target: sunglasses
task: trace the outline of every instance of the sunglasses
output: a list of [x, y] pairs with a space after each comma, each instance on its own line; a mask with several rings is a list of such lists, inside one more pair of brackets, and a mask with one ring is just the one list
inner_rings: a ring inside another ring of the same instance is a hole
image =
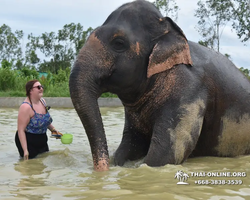
[[32, 88], [37, 88], [39, 91], [42, 87], [43, 89], [45, 88], [41, 85], [39, 85]]

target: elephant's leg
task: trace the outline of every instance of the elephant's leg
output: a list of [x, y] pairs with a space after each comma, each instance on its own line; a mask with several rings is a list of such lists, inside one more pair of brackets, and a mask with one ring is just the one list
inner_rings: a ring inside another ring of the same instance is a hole
[[194, 149], [198, 140], [201, 131], [205, 109], [204, 103], [200, 100], [191, 104], [185, 105], [175, 111], [171, 112], [169, 109], [168, 112], [167, 117], [160, 117], [155, 124], [151, 141], [150, 147], [147, 155], [143, 161], [150, 166], [162, 166], [168, 164], [179, 164], [186, 160]]
[[123, 166], [126, 161], [129, 160], [135, 160], [139, 159], [143, 157], [147, 154], [149, 148], [150, 142], [150, 138], [146, 137], [146, 135], [138, 133], [130, 127], [126, 125], [125, 126], [121, 143], [116, 151], [114, 155], [114, 164], [116, 165]]

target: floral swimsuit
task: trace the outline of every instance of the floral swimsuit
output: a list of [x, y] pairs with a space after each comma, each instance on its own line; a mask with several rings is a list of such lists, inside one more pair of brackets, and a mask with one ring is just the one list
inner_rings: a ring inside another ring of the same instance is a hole
[[[35, 113], [33, 117], [30, 120], [26, 128], [25, 133], [27, 142], [27, 146], [29, 154], [29, 159], [32, 158], [36, 157], [38, 154], [49, 151], [49, 148], [47, 142], [48, 140], [46, 132], [47, 131], [47, 127], [52, 123], [52, 119], [47, 109], [46, 110], [46, 114], [42, 114], [36, 113], [31, 104], [27, 102], [22, 102], [29, 104]], [[19, 139], [18, 132], [19, 131], [16, 131], [15, 140], [16, 145], [20, 155], [21, 157], [25, 156]], [[46, 108], [45, 102], [41, 99], [41, 101], [45, 107]]]
[[46, 114], [42, 114], [36, 113], [37, 112], [33, 109], [32, 105], [27, 102], [22, 102], [29, 104], [35, 113], [35, 114], [30, 120], [29, 124], [27, 126], [25, 131], [30, 133], [37, 134], [45, 134], [47, 130], [47, 127], [52, 123], [52, 119], [48, 111]]

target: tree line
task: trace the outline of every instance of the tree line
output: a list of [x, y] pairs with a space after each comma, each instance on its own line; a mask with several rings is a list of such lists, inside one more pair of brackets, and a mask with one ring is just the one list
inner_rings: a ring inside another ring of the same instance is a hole
[[83, 30], [83, 26], [79, 23], [78, 24], [72, 23], [63, 26], [63, 28], [56, 33], [54, 32], [47, 32], [43, 33], [39, 36], [34, 36], [32, 33], [28, 34], [26, 41], [25, 48], [23, 48], [24, 34], [22, 30], [16, 30], [14, 33], [8, 25], [4, 24], [0, 27], [0, 61], [4, 67], [7, 61], [12, 68], [13, 69], [22, 70], [23, 68], [30, 69], [36, 69], [39, 71], [46, 72], [57, 73], [59, 69], [66, 69], [71, 67], [73, 61], [89, 35], [93, 29], [90, 26], [87, 30]]
[[[79, 51], [86, 41], [93, 29], [91, 26], [86, 31], [81, 24], [70, 23], [63, 26], [57, 33], [53, 32], [45, 32], [38, 36], [34, 36], [31, 32], [26, 39], [22, 30], [17, 30], [13, 32], [9, 26], [4, 23], [0, 28], [0, 73], [1, 81], [0, 91], [7, 88], [2, 84], [11, 85], [6, 83], [7, 80], [5, 76], [11, 77], [8, 71], [13, 70], [17, 71], [15, 76], [30, 77], [39, 78], [37, 72], [38, 71], [51, 73], [51, 77], [55, 77], [51, 79], [48, 83], [59, 83], [56, 79], [58, 73], [63, 81], [67, 82], [70, 69]], [[196, 29], [201, 36], [200, 44], [220, 52], [220, 40], [223, 34], [224, 27], [229, 25], [236, 33], [239, 39], [243, 44], [250, 40], [250, 12], [248, 0], [199, 0], [197, 4], [198, 7], [193, 15], [199, 19]], [[175, 22], [178, 18], [178, 14], [179, 8], [175, 0], [156, 0], [154, 3], [164, 16], [170, 16]], [[239, 68], [243, 73], [249, 77], [249, 69]], [[65, 71], [64, 75], [60, 70]], [[66, 79], [62, 77], [66, 75]]]

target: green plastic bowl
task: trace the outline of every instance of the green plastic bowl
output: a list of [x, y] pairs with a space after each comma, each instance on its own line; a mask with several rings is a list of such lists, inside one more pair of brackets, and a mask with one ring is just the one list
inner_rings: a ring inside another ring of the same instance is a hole
[[64, 144], [71, 144], [73, 140], [73, 135], [71, 134], [66, 134], [68, 133], [64, 134], [63, 135], [61, 138], [61, 142]]

